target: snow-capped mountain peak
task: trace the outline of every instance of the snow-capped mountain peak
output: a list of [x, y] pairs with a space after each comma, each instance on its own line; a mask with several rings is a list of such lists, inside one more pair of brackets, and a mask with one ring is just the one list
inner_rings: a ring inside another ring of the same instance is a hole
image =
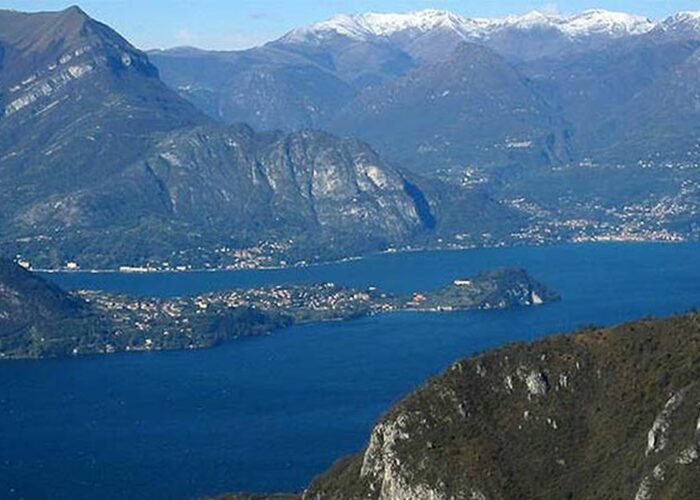
[[560, 26], [563, 32], [571, 36], [579, 37], [600, 34], [606, 34], [615, 37], [629, 35], [637, 35], [646, 33], [653, 29], [655, 25], [653, 21], [647, 18], [620, 12], [615, 12], [598, 9], [588, 10], [576, 15], [560, 18]]
[[493, 24], [499, 24], [503, 26], [516, 26], [520, 28], [528, 28], [545, 24], [551, 24], [553, 19], [554, 19], [558, 16], [548, 15], [537, 10], [533, 10], [523, 15], [515, 15], [509, 16], [501, 20], [495, 19]]
[[377, 36], [389, 36], [395, 33], [410, 30], [415, 30], [421, 32], [428, 31], [439, 28], [458, 28], [464, 24], [466, 19], [460, 17], [447, 11], [431, 10], [423, 10], [425, 11], [412, 12], [405, 14], [395, 14], [373, 13], [364, 14], [357, 17], [358, 19], [368, 31]]
[[700, 32], [700, 11], [687, 11], [685, 12], [681, 12], [669, 17], [660, 23], [658, 29], [665, 31], [694, 30]]
[[287, 41], [297, 40], [322, 39], [335, 34], [358, 40], [364, 40], [379, 37], [389, 37], [398, 33], [423, 33], [438, 29], [451, 29], [467, 35], [479, 36], [479, 28], [489, 24], [487, 20], [470, 19], [462, 17], [447, 11], [433, 10], [425, 10], [407, 13], [379, 13], [373, 12], [354, 15], [338, 15], [330, 19], [301, 28], [295, 29], [284, 37]]
[[500, 21], [494, 20], [492, 31], [508, 29], [528, 30], [539, 29], [550, 29], [558, 31], [571, 38], [582, 38], [599, 35], [615, 38], [621, 36], [642, 34], [651, 30], [655, 26], [654, 22], [646, 18], [619, 12], [613, 12], [600, 9], [595, 9], [568, 16], [542, 13], [538, 11], [533, 11], [521, 16], [509, 16]]
[[468, 18], [447, 11], [437, 10], [425, 10], [406, 13], [369, 13], [353, 15], [339, 15], [325, 21], [294, 30], [284, 37], [284, 41], [322, 40], [335, 34], [357, 40], [367, 40], [379, 37], [389, 37], [399, 34], [418, 35], [439, 29], [450, 29], [469, 41], [487, 38], [499, 31], [507, 29], [529, 30], [546, 28], [556, 30], [571, 38], [584, 38], [590, 36], [608, 36], [612, 38], [645, 33], [654, 28], [655, 24], [649, 19], [624, 13], [596, 9], [569, 16], [548, 14], [537, 11], [533, 11], [524, 15], [495, 19]]

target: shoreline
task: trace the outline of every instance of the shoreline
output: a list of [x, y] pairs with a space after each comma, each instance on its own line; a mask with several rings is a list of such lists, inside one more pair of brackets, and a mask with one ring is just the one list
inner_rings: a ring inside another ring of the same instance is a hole
[[[216, 293], [169, 299], [140, 299], [130, 296], [96, 292], [78, 292], [73, 295], [91, 308], [78, 318], [97, 329], [97, 338], [77, 337], [77, 341], [54, 348], [40, 349], [30, 339], [16, 347], [2, 350], [0, 359], [41, 359], [57, 357], [79, 357], [83, 355], [138, 351], [188, 350], [212, 347], [246, 337], [265, 336], [285, 330], [289, 327], [309, 324], [342, 323], [369, 317], [401, 313], [422, 313], [435, 314], [531, 307], [561, 300], [561, 295], [535, 279], [522, 268], [502, 268], [473, 275], [466, 281], [452, 281], [434, 292], [416, 292], [399, 295], [382, 292], [375, 293], [359, 288], [346, 288], [325, 284], [312, 284], [282, 289], [278, 294], [275, 288], [231, 289]], [[243, 318], [239, 324], [221, 329], [217, 318]], [[252, 318], [245, 316], [245, 311], [254, 311]], [[124, 343], [114, 339], [126, 334]], [[55, 325], [49, 325], [48, 331], [56, 330]], [[50, 343], [55, 338], [48, 334]]]
[[130, 271], [123, 271], [119, 269], [77, 269], [73, 270], [64, 268], [52, 269], [30, 268], [31, 272], [42, 274], [105, 274], [134, 275], [139, 276], [165, 274], [169, 275], [195, 273], [206, 273], [260, 271], [274, 271], [311, 268], [327, 265], [334, 265], [348, 262], [361, 261], [370, 258], [383, 255], [406, 254], [426, 252], [459, 252], [471, 250], [502, 249], [521, 248], [525, 247], [536, 248], [545, 248], [570, 245], [579, 246], [594, 244], [629, 245], [655, 244], [666, 245], [679, 245], [699, 242], [695, 240], [657, 240], [601, 240], [579, 241], [567, 241], [547, 243], [528, 243], [508, 245], [475, 245], [459, 247], [431, 247], [396, 249], [388, 249], [339, 259], [309, 263], [229, 269], [225, 268], [197, 268], [184, 270], [170, 269], [161, 269]]
[[[495, 312], [513, 309], [513, 307], [493, 308], [482, 308], [454, 309], [433, 309], [405, 308], [383, 311], [372, 311], [343, 318], [328, 318], [313, 320], [302, 320], [289, 325], [274, 329], [255, 335], [243, 335], [239, 337], [229, 339], [213, 345], [178, 348], [154, 348], [150, 349], [140, 348], [133, 348], [108, 352], [92, 352], [67, 356], [25, 357], [5, 357], [0, 354], [0, 363], [9, 362], [38, 362], [54, 360], [74, 360], [108, 356], [136, 354], [197, 351], [213, 349], [245, 340], [261, 339], [275, 336], [292, 328], [337, 323], [346, 323], [379, 316], [388, 316], [398, 314], [419, 314], [434, 315], [447, 314], [445, 315], [474, 312]], [[542, 307], [561, 300], [561, 299], [541, 304], [534, 304], [518, 306], [517, 308], [535, 308]]]

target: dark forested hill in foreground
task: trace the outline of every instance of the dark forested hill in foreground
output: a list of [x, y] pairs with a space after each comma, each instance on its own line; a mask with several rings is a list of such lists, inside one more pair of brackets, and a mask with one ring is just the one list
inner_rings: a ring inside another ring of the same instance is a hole
[[393, 407], [374, 428], [368, 446], [362, 453], [341, 461], [314, 482], [303, 497], [309, 499], [509, 499], [513, 498], [572, 499], [630, 498], [638, 500], [695, 498], [700, 482], [700, 315], [693, 313], [661, 320], [648, 319], [605, 329], [589, 328], [568, 336], [553, 337], [530, 344], [511, 345], [455, 363], [448, 370]]

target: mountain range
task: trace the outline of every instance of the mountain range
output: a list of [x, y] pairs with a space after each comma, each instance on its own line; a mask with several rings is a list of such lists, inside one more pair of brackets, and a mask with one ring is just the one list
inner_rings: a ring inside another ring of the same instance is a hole
[[[542, 13], [534, 11], [522, 16], [512, 16], [498, 19], [468, 18], [446, 11], [428, 10], [399, 14], [370, 13], [351, 16], [343, 15], [306, 27], [295, 29], [281, 39], [282, 43], [314, 43], [321, 44], [337, 36], [368, 42], [383, 38], [417, 59], [428, 60], [441, 57], [453, 50], [462, 41], [485, 44], [507, 54], [514, 59], [538, 58], [581, 48], [595, 47], [619, 38], [647, 33], [655, 28], [655, 23], [644, 17], [595, 9], [568, 16]], [[435, 42], [442, 42], [441, 51], [435, 50]], [[516, 43], [525, 41], [526, 46]]]
[[444, 231], [462, 230], [481, 235], [485, 221], [452, 216], [454, 210], [474, 208], [475, 213], [490, 214], [489, 218], [518, 219], [516, 212], [479, 193], [462, 193], [433, 180], [424, 180], [386, 162], [367, 145], [357, 140], [338, 138], [324, 132], [256, 132], [244, 125], [229, 126], [217, 123], [161, 82], [158, 71], [145, 55], [104, 24], [97, 22], [76, 7], [60, 12], [28, 14], [10, 11], [0, 12], [0, 44], [3, 69], [0, 79], [0, 104], [4, 112], [0, 120], [0, 238], [5, 254], [29, 257], [34, 266], [55, 267], [72, 260], [91, 268], [151, 264], [169, 261], [198, 265], [234, 260], [228, 249], [255, 247], [266, 240], [289, 248], [287, 254], [300, 259], [337, 257], [404, 244], [414, 238], [432, 238]]
[[[150, 52], [151, 59], [160, 69], [165, 82], [217, 120], [230, 123], [243, 121], [258, 129], [293, 129], [312, 127], [365, 139], [390, 160], [422, 172], [469, 166], [511, 165], [558, 166], [588, 161], [629, 164], [656, 159], [658, 153], [672, 151], [675, 160], [697, 159], [696, 94], [688, 74], [696, 70], [700, 44], [700, 13], [680, 13], [658, 22], [630, 14], [593, 10], [570, 16], [535, 13], [498, 19], [470, 19], [445, 11], [428, 10], [404, 14], [377, 14], [343, 15], [295, 30], [261, 47], [236, 52], [211, 52], [189, 49]], [[649, 125], [649, 117], [664, 114], [658, 125]]]
[[394, 248], [557, 242], [598, 238], [687, 240], [700, 236], [700, 180], [697, 73], [700, 69], [700, 16], [687, 12], [657, 23], [633, 16], [594, 10], [571, 17], [536, 15], [500, 20], [470, 20], [435, 10], [403, 15], [345, 16], [294, 31], [264, 46], [240, 52], [208, 52], [192, 48], [143, 53], [110, 28], [75, 7], [59, 12], [0, 11], [0, 253], [29, 261], [34, 268], [60, 268], [72, 263], [91, 269], [127, 266], [157, 269], [281, 265], [333, 259]]

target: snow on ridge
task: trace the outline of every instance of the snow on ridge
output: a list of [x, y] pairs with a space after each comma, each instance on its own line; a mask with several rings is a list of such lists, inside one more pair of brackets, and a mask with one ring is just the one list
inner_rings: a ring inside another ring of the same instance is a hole
[[493, 19], [477, 18], [468, 18], [444, 10], [426, 10], [403, 13], [379, 13], [373, 12], [354, 15], [339, 15], [327, 20], [306, 27], [295, 29], [283, 38], [288, 41], [298, 41], [312, 39], [321, 39], [335, 34], [358, 40], [367, 40], [378, 37], [389, 37], [400, 33], [417, 34], [425, 33], [437, 29], [449, 29], [456, 32], [464, 38], [473, 40], [486, 38], [501, 30], [514, 29], [526, 30], [544, 27], [554, 29], [571, 38], [583, 38], [588, 36], [603, 35], [614, 37], [642, 34], [652, 30], [657, 25], [647, 18], [619, 12], [613, 12], [600, 9], [593, 9], [569, 16], [549, 14], [533, 11], [524, 15]]
[[683, 11], [678, 13], [674, 16], [670, 16], [673, 18], [681, 19], [686, 20], [695, 20], [700, 19], [700, 10], [698, 11]]
[[500, 29], [514, 28], [522, 30], [528, 30], [538, 28], [547, 28], [554, 29], [571, 38], [583, 38], [596, 35], [605, 35], [613, 37], [642, 34], [651, 31], [656, 24], [648, 18], [624, 13], [597, 9], [591, 9], [569, 16], [549, 14], [533, 11], [522, 16], [510, 16], [503, 19], [500, 24]]
[[378, 36], [389, 36], [400, 31], [413, 30], [423, 32], [438, 28], [448, 28], [460, 31], [476, 31], [479, 27], [487, 25], [489, 20], [473, 19], [465, 18], [447, 11], [433, 10], [424, 10], [400, 14], [370, 13], [359, 15], [358, 18], [369, 32]]
[[426, 32], [440, 28], [452, 29], [466, 36], [479, 36], [481, 28], [486, 27], [490, 22], [489, 20], [465, 18], [447, 11], [433, 10], [425, 10], [406, 13], [384, 13], [372, 12], [354, 15], [342, 14], [309, 26], [293, 30], [284, 38], [293, 40], [309, 38], [323, 38], [324, 35], [337, 34], [360, 40], [370, 39], [376, 37], [387, 37], [402, 32]]
[[700, 29], [700, 11], [684, 11], [669, 17], [660, 23], [659, 28], [664, 29], [683, 27], [688, 27], [698, 29]]
[[647, 33], [653, 29], [655, 25], [653, 21], [645, 17], [632, 15], [625, 13], [595, 9], [585, 11], [579, 14], [571, 16], [567, 18], [563, 18], [561, 23], [562, 31], [572, 36], [587, 36], [595, 34], [608, 34], [612, 36], [616, 36], [635, 35]]

